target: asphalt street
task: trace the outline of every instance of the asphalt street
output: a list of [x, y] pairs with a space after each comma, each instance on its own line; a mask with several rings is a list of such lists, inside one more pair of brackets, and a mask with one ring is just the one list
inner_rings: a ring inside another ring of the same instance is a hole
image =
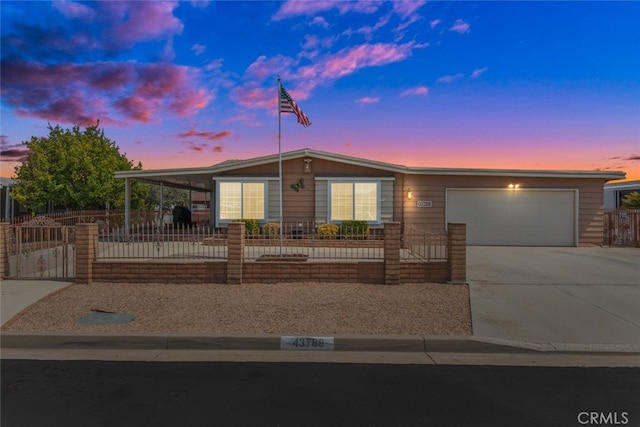
[[640, 368], [563, 368], [517, 367], [276, 363], [200, 363], [2, 360], [2, 408], [1, 423], [3, 427], [42, 426], [50, 427], [97, 426], [462, 426], [545, 426], [616, 425], [640, 426]]

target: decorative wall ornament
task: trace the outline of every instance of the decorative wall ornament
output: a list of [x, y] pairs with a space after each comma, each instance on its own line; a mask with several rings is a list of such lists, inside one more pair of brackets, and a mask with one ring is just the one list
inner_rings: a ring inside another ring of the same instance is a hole
[[304, 181], [301, 177], [296, 183], [290, 185], [290, 188], [296, 192], [299, 192], [300, 189], [304, 189]]

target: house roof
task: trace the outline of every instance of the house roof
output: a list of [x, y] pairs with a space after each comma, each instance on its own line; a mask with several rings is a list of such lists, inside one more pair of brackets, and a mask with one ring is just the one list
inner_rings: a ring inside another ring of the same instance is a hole
[[633, 180], [631, 181], [627, 181], [615, 183], [607, 184], [605, 184], [605, 189], [626, 190], [640, 190], [640, 180]]
[[[308, 157], [403, 174], [434, 175], [491, 176], [528, 177], [563, 178], [597, 178], [607, 180], [615, 180], [624, 179], [626, 175], [621, 171], [540, 170], [504, 169], [450, 168], [418, 167], [411, 167], [322, 151], [307, 148], [283, 153], [281, 155], [283, 161]], [[213, 177], [228, 171], [278, 162], [280, 154], [269, 155], [242, 160], [229, 160], [210, 166], [204, 167], [169, 169], [120, 171], [115, 173], [116, 178], [127, 178], [137, 181], [168, 185], [174, 187], [196, 190], [206, 190], [211, 189], [213, 182]]]

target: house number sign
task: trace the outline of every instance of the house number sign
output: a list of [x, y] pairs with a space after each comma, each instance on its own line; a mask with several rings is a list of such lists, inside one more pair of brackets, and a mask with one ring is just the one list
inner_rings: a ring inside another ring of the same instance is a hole
[[417, 201], [417, 207], [423, 208], [426, 207], [432, 207], [432, 201]]
[[334, 350], [334, 337], [313, 337], [291, 336], [281, 336], [281, 350], [309, 350], [313, 351], [330, 350]]

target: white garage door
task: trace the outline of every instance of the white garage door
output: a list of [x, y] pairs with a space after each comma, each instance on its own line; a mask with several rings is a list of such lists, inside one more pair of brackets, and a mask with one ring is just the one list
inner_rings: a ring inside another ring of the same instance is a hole
[[576, 193], [572, 190], [531, 190], [519, 189], [515, 190], [499, 189], [494, 190], [448, 189], [447, 193], [446, 212], [447, 222], [467, 223], [467, 244], [472, 245], [539, 246], [576, 246]]

